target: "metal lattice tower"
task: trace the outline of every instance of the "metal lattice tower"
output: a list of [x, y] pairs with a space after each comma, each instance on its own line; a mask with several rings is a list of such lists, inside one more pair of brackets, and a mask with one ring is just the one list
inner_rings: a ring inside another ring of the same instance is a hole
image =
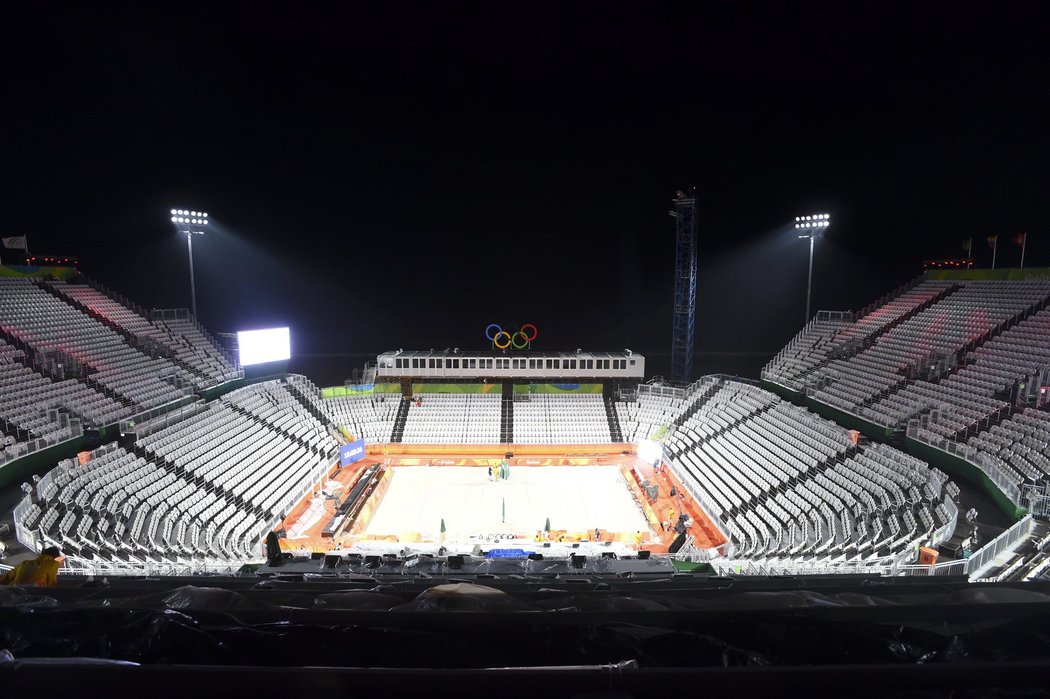
[[698, 227], [695, 196], [687, 196], [679, 191], [674, 200], [675, 209], [671, 214], [676, 220], [676, 261], [675, 266], [673, 332], [671, 358], [671, 382], [683, 385], [688, 384], [691, 378], [694, 340], [697, 274], [697, 251]]

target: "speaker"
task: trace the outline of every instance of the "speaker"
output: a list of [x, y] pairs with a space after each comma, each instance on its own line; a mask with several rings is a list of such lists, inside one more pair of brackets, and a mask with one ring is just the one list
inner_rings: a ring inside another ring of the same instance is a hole
[[571, 564], [573, 568], [578, 569], [582, 569], [586, 563], [587, 557], [584, 555], [572, 554], [570, 558]]
[[447, 558], [447, 564], [449, 568], [454, 570], [458, 570], [462, 568], [465, 562], [465, 557], [462, 555], [452, 555]]
[[639, 550], [637, 553], [637, 558], [640, 560], [646, 560], [650, 558], [650, 550]]
[[606, 559], [617, 559], [617, 554], [613, 551], [605, 551], [601, 553], [601, 558]]
[[365, 565], [370, 569], [376, 569], [380, 567], [382, 563], [381, 557], [377, 555], [369, 555], [364, 558]]
[[540, 561], [544, 560], [544, 555], [540, 553], [528, 553], [528, 560], [535, 561]]

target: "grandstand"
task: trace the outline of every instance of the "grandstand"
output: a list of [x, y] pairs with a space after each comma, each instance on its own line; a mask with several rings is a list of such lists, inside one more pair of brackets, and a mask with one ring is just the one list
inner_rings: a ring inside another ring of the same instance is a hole
[[[186, 311], [147, 311], [79, 275], [62, 279], [0, 278], [0, 430], [4, 445], [0, 476], [18, 480], [34, 451], [57, 455], [29, 481], [12, 516], [18, 539], [30, 549], [56, 543], [66, 551], [69, 570], [118, 572], [231, 570], [266, 559], [265, 539], [277, 530], [284, 551], [351, 556], [366, 552], [400, 556], [408, 548], [431, 555], [469, 554], [499, 541], [521, 551], [633, 555], [643, 548], [682, 564], [702, 562], [716, 573], [813, 571], [897, 574], [944, 569], [973, 576], [1045, 574], [1035, 515], [1050, 511], [1046, 385], [1050, 366], [1050, 281], [1037, 276], [1024, 279], [919, 278], [858, 313], [821, 311], [763, 370], [762, 383], [711, 375], [684, 387], [637, 382], [645, 358], [635, 353], [553, 353], [506, 357], [502, 352], [400, 352], [379, 354], [368, 384], [321, 389], [295, 374], [246, 383], [238, 366]], [[1017, 524], [993, 529], [995, 547], [968, 559], [976, 545], [962, 519], [970, 501], [959, 483], [1002, 504]], [[561, 478], [576, 498], [552, 496], [541, 472], [499, 484], [502, 474], [547, 466], [569, 468]], [[941, 552], [940, 568], [914, 565], [920, 547]], [[1022, 564], [1002, 558], [1027, 545], [1039, 547]], [[355, 461], [342, 458], [343, 446], [363, 440]]]

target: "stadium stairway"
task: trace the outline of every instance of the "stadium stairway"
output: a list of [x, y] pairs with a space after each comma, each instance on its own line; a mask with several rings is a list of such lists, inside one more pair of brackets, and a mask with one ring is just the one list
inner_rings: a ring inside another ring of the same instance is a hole
[[501, 443], [508, 444], [513, 443], [513, 394], [507, 392], [506, 387], [501, 399], [501, 430], [500, 437]]
[[302, 407], [307, 412], [317, 419], [322, 425], [329, 426], [332, 422], [331, 416], [327, 415], [314, 405], [306, 396], [299, 385], [291, 382], [287, 382], [283, 384], [288, 391]]
[[603, 396], [603, 400], [605, 407], [607, 419], [609, 424], [610, 436], [612, 442], [617, 443], [623, 442], [622, 432], [616, 414], [614, 400], [611, 395], [607, 394]]
[[401, 443], [403, 436], [411, 401], [410, 397], [402, 396], [398, 409], [391, 435], [391, 443]]
[[676, 427], [680, 427], [691, 417], [714, 395], [719, 391], [722, 385], [718, 382], [713, 382], [699, 392], [689, 407], [678, 415], [671, 423]]

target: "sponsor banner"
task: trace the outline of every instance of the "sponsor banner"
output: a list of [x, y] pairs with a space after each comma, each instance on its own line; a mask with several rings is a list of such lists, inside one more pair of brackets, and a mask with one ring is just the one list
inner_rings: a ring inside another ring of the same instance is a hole
[[77, 270], [72, 267], [38, 266], [22, 265], [0, 265], [0, 277], [45, 277], [49, 276], [58, 279], [67, 280], [71, 280], [74, 276]]
[[530, 384], [528, 392], [533, 393], [560, 394], [569, 393], [602, 394], [602, 384], [574, 384]]
[[414, 383], [412, 389], [414, 395], [430, 393], [439, 393], [460, 394], [464, 393], [477, 394], [500, 393], [502, 389], [501, 382], [486, 384], [475, 384], [471, 383], [459, 384], [433, 383]]
[[375, 387], [371, 384], [363, 384], [358, 385], [331, 387], [321, 388], [322, 398], [329, 398], [360, 395], [369, 395], [373, 393]]
[[360, 439], [340, 447], [340, 467], [346, 467], [360, 460], [365, 457], [365, 439]]

